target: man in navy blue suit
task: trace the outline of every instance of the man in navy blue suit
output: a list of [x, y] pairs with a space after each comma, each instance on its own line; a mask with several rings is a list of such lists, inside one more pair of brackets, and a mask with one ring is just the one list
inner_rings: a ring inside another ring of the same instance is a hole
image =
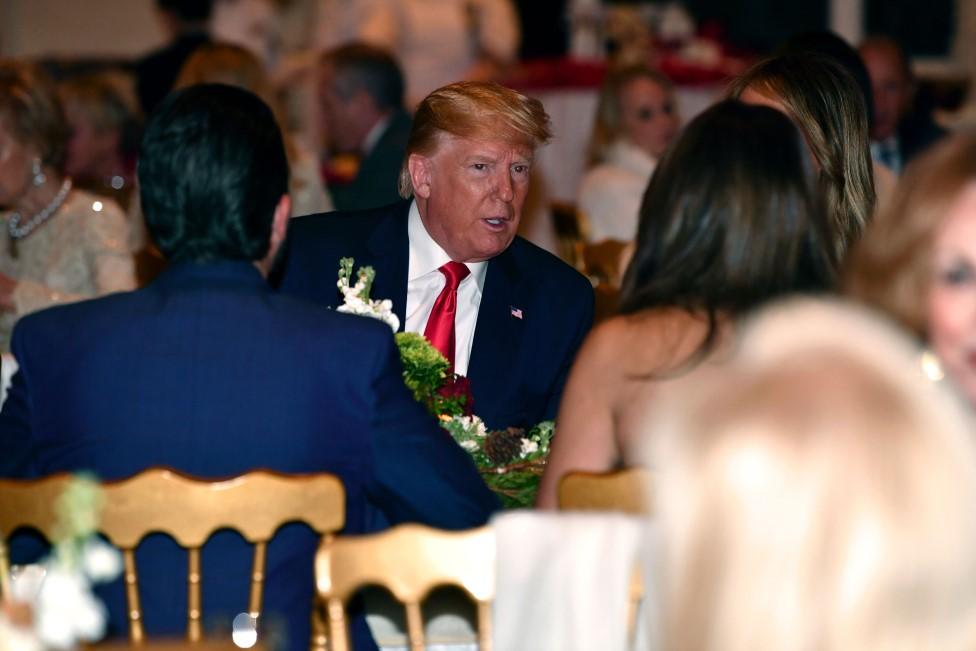
[[377, 270], [371, 297], [391, 299], [405, 331], [424, 333], [453, 362], [455, 372], [468, 377], [474, 398], [474, 411], [492, 428], [527, 426], [555, 416], [567, 373], [577, 350], [593, 321], [593, 291], [588, 281], [571, 267], [516, 235], [527, 191], [534, 151], [550, 138], [549, 119], [540, 102], [497, 84], [463, 81], [434, 91], [417, 108], [399, 182], [401, 196], [414, 199], [370, 211], [314, 215], [298, 219], [291, 228], [281, 280], [281, 291], [333, 306], [339, 298], [335, 283], [340, 258], [349, 256]]
[[[143, 141], [139, 164], [142, 207], [154, 239], [171, 264], [152, 285], [138, 291], [54, 308], [24, 317], [14, 330], [12, 349], [21, 364], [0, 417], [0, 477], [35, 477], [61, 471], [88, 470], [107, 480], [129, 476], [150, 466], [163, 465], [206, 478], [230, 477], [259, 467], [293, 473], [329, 471], [341, 476], [347, 492], [347, 533], [365, 532], [377, 522], [419, 521], [447, 529], [482, 525], [497, 504], [466, 454], [412, 398], [402, 381], [400, 364], [390, 328], [379, 321], [342, 314], [270, 291], [264, 278], [285, 235], [289, 215], [288, 168], [280, 133], [269, 108], [248, 92], [225, 86], [195, 86], [171, 97], [154, 113]], [[286, 636], [287, 649], [307, 648], [316, 538], [304, 525], [289, 525], [277, 535], [268, 548], [264, 625]], [[139, 547], [140, 577], [148, 633], [182, 633], [186, 609], [185, 558], [170, 540], [154, 537]], [[234, 533], [222, 532], [203, 551], [203, 622], [227, 630], [235, 614], [246, 611], [251, 550]], [[120, 581], [106, 592], [112, 625], [125, 632], [124, 603]], [[360, 618], [357, 649], [372, 645]]]

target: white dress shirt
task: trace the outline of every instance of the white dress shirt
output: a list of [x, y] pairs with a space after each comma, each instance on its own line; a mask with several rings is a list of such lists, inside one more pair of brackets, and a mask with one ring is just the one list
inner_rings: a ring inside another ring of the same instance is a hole
[[[417, 204], [414, 200], [409, 208], [408, 226], [409, 252], [405, 331], [423, 334], [434, 303], [446, 284], [446, 278], [438, 269], [451, 260], [450, 256], [432, 239], [422, 222]], [[487, 262], [464, 262], [471, 273], [461, 281], [457, 293], [457, 311], [455, 317], [455, 373], [466, 376], [468, 368], [487, 267]]]

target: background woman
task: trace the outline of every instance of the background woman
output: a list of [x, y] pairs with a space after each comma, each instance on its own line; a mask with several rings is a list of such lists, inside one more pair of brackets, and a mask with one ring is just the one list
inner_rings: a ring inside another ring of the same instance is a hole
[[98, 198], [74, 188], [63, 172], [67, 131], [53, 84], [41, 72], [21, 62], [0, 62], [0, 203], [3, 226], [0, 236], [0, 350], [7, 350], [13, 324], [19, 316], [54, 304], [89, 298], [109, 292], [132, 289], [135, 285], [134, 266], [129, 244], [129, 227], [125, 217], [114, 202], [106, 198]]
[[786, 117], [777, 111], [725, 100], [693, 120], [655, 171], [643, 200], [635, 254], [624, 279], [619, 314], [592, 330], [574, 363], [557, 418], [558, 428], [538, 497], [539, 507], [555, 507], [557, 483], [566, 471], [606, 471], [623, 462], [632, 462], [631, 443], [639, 435], [647, 401], [662, 381], [723, 361], [725, 345], [738, 317], [771, 298], [791, 292], [816, 292], [832, 287], [835, 269], [832, 251], [842, 235], [831, 231], [816, 202], [813, 175], [799, 133]]
[[665, 651], [781, 651], [786, 649], [960, 651], [973, 648], [976, 638], [976, 457], [969, 415], [950, 394], [922, 377], [912, 341], [861, 311], [837, 304], [799, 301], [771, 308], [745, 327], [736, 355], [724, 368], [663, 390], [646, 430], [656, 472], [654, 503], [661, 536], [654, 564], [661, 569], [662, 626]]
[[655, 166], [680, 129], [673, 88], [669, 80], [660, 73], [645, 66], [630, 66], [609, 73], [601, 89], [588, 155], [590, 168], [581, 181], [578, 198], [578, 207], [585, 216], [589, 226], [588, 239], [592, 242], [607, 240], [631, 241], [636, 236], [640, 201]]
[[[858, 239], [874, 210], [875, 195], [864, 97], [853, 78], [833, 61], [817, 55], [800, 53], [783, 55], [762, 61], [734, 81], [731, 88], [731, 96], [746, 103], [769, 106], [787, 114], [801, 130], [818, 171], [819, 183], [827, 214], [843, 237], [838, 243], [837, 255], [840, 259], [852, 243]], [[755, 142], [754, 146], [765, 146], [766, 142]]]
[[850, 294], [866, 303], [882, 310], [929, 343], [945, 371], [972, 404], [976, 406], [976, 134], [954, 136], [911, 163], [902, 177], [894, 195], [868, 230], [852, 256], [845, 283]]

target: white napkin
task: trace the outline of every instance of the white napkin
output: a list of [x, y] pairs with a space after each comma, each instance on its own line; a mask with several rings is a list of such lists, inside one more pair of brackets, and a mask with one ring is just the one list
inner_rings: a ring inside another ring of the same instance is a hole
[[[629, 650], [627, 621], [631, 579], [643, 546], [645, 523], [642, 519], [619, 514], [561, 513], [516, 511], [499, 514], [492, 521], [497, 541], [496, 595], [493, 614], [494, 647], [496, 651], [624, 651]], [[637, 637], [646, 639], [646, 631]]]

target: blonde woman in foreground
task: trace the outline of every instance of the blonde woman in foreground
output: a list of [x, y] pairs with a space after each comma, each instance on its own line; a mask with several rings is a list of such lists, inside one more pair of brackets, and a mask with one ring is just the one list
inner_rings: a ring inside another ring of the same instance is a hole
[[658, 469], [655, 502], [662, 534], [661, 576], [663, 648], [669, 651], [859, 651], [866, 650], [961, 651], [976, 648], [976, 453], [967, 412], [944, 387], [928, 382], [921, 373], [917, 350], [907, 337], [858, 309], [833, 303], [807, 301], [782, 304], [765, 312], [744, 329], [740, 350], [727, 366], [663, 393], [649, 427], [650, 462]]

